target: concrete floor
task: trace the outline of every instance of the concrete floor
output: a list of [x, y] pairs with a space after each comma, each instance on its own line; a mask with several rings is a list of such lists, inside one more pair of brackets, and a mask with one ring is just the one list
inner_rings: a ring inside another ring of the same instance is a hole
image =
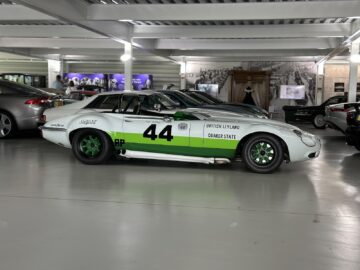
[[322, 136], [324, 144], [322, 154], [317, 160], [284, 165], [280, 171], [271, 175], [260, 175], [247, 172], [242, 164], [229, 166], [211, 166], [180, 163], [141, 161], [114, 162], [101, 166], [86, 166], [75, 160], [71, 152], [36, 137], [0, 141], [0, 270], [112, 270], [116, 269], [137, 270], [218, 270], [222, 269], [271, 270], [323, 269], [360, 270], [360, 154], [353, 148], [346, 146], [342, 137], [334, 131], [317, 131], [310, 129]]

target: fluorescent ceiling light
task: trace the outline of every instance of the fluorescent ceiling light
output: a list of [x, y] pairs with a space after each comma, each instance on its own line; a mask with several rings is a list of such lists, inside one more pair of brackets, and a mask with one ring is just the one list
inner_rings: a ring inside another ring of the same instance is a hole
[[122, 54], [124, 55], [121, 55], [120, 59], [122, 62], [126, 62], [126, 61], [130, 60], [131, 56], [132, 55], [126, 54]]
[[358, 54], [354, 54], [356, 55], [351, 55], [350, 60], [352, 63], [360, 63], [360, 55]]

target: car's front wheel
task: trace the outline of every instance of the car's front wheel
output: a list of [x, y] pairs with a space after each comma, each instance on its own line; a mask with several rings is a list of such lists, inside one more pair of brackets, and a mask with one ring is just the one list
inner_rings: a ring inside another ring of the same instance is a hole
[[0, 139], [8, 138], [12, 136], [14, 134], [15, 130], [15, 122], [12, 117], [8, 113], [0, 111]]
[[253, 136], [248, 139], [243, 147], [242, 152], [242, 158], [247, 168], [252, 171], [258, 173], [270, 173], [274, 171], [279, 168], [282, 163], [284, 159], [284, 150], [278, 138], [275, 137], [269, 134], [258, 134]]
[[106, 134], [99, 130], [93, 129], [84, 129], [75, 133], [72, 142], [72, 146], [73, 152], [76, 158], [82, 162], [86, 164], [93, 165], [105, 163], [107, 161], [108, 161], [113, 154], [113, 145], [110, 139]]
[[315, 128], [319, 129], [323, 129], [327, 126], [326, 125], [325, 119], [323, 114], [319, 114], [315, 116], [313, 120], [313, 124]]

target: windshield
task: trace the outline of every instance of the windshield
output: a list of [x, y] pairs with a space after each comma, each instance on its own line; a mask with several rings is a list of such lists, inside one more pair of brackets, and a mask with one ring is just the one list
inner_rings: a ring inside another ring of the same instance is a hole
[[169, 92], [164, 92], [164, 94], [176, 103], [183, 104], [187, 105], [185, 106], [188, 107], [196, 107], [202, 104], [202, 102], [200, 102], [193, 98], [181, 92], [175, 91], [167, 91]]
[[187, 95], [197, 100], [197, 101], [202, 103], [203, 104], [207, 104], [211, 105], [216, 104], [218, 103], [212, 101], [204, 96], [202, 96], [202, 95], [195, 92], [186, 92]]
[[156, 102], [162, 105], [168, 109], [174, 109], [178, 107], [176, 103], [174, 102], [169, 98], [165, 95], [161, 93], [157, 93], [153, 95], [153, 96]]
[[224, 102], [216, 98], [205, 92], [194, 92], [196, 95], [201, 96], [202, 96], [213, 102], [217, 104], [220, 104], [224, 103]]

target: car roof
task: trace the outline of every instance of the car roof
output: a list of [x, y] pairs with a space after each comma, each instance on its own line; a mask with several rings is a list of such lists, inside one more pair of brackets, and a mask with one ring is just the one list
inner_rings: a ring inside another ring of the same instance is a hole
[[121, 91], [113, 91], [100, 93], [98, 94], [102, 96], [105, 95], [119, 95], [127, 93], [128, 95], [128, 93], [136, 95], [151, 95], [155, 93], [155, 91], [151, 90], [143, 90], [139, 91], [131, 90], [125, 90]]

